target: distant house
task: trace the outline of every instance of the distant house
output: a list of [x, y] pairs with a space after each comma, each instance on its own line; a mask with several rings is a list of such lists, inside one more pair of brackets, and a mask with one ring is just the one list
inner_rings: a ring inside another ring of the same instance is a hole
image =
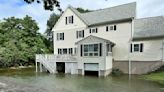
[[96, 10], [91, 12], [85, 13], [80, 13], [73, 7], [69, 6], [62, 15], [56, 24], [53, 29], [54, 41], [54, 55], [36, 55], [36, 62], [40, 62], [40, 71], [45, 70], [41, 68], [46, 68], [49, 72], [54, 73], [61, 72], [73, 74], [78, 74], [83, 75], [88, 74], [95, 73], [99, 76], [106, 76], [111, 73], [112, 68], [117, 68], [121, 70], [125, 73], [134, 74], [141, 74], [146, 73], [152, 71], [156, 69], [162, 65], [164, 60], [164, 16], [151, 17], [147, 18], [136, 19], [136, 3], [134, 2], [104, 9]]

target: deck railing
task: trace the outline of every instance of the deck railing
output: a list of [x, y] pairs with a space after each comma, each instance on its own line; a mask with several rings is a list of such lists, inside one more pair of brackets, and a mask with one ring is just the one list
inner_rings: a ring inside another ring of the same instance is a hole
[[37, 54], [36, 57], [36, 59], [39, 59], [37, 60], [41, 59], [45, 59], [46, 61], [53, 62], [57, 62], [55, 61], [60, 62], [70, 62], [68, 61], [76, 62], [77, 61], [77, 57], [73, 55], [61, 55], [47, 54]]

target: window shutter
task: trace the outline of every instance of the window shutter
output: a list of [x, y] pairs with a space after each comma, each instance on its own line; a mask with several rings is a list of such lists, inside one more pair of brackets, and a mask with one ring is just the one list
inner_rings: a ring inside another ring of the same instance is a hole
[[74, 21], [73, 16], [72, 15], [72, 19], [71, 17], [72, 21], [72, 25]]
[[83, 54], [83, 45], [81, 45], [80, 47], [80, 51], [81, 53], [80, 55], [82, 58]]
[[67, 25], [67, 17], [65, 17], [65, 21]]
[[58, 55], [60, 52], [58, 48], [58, 50]]
[[83, 33], [83, 38], [84, 36], [84, 30], [82, 31]]
[[78, 31], [76, 31], [76, 38], [78, 38]]
[[98, 28], [96, 28], [96, 34], [98, 32]]
[[133, 47], [132, 49], [132, 44], [130, 44], [130, 51], [132, 54]]
[[99, 46], [99, 56], [102, 56], [102, 43], [100, 43]]
[[140, 46], [140, 52], [143, 52], [143, 43], [141, 43]]
[[106, 26], [106, 31], [108, 31], [108, 26]]
[[114, 25], [114, 29], [116, 32], [116, 25]]
[[63, 35], [62, 34], [63, 37], [63, 41], [64, 39], [64, 33], [62, 33]]
[[89, 32], [90, 34], [91, 32], [91, 28]]

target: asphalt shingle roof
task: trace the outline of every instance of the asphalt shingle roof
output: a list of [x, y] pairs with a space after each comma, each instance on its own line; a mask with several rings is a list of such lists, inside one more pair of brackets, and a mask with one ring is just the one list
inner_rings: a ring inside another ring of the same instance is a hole
[[155, 17], [151, 17], [147, 18], [135, 19], [134, 22], [134, 32], [133, 39], [147, 38], [158, 37], [164, 37], [164, 17], [162, 16], [159, 16]]
[[134, 2], [132, 3], [130, 3], [121, 5], [108, 8], [104, 9], [102, 9], [86, 13], [79, 13], [77, 10], [70, 6], [69, 8], [82, 20], [89, 26], [91, 25], [100, 24], [102, 23], [114, 21], [124, 19], [135, 18], [136, 16], [136, 3]]

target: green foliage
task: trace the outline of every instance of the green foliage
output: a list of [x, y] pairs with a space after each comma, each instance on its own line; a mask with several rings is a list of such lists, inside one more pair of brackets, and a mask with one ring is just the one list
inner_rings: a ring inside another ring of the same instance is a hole
[[36, 23], [34, 19], [33, 21], [32, 18], [28, 16], [27, 16], [22, 19], [17, 18], [13, 17], [5, 19], [4, 20], [4, 21], [0, 23], [0, 67], [8, 67], [20, 65], [28, 65], [34, 63], [35, 58], [35, 54], [40, 53], [48, 53], [49, 51], [49, 50], [45, 43], [47, 40], [38, 32], [39, 28]]
[[114, 68], [113, 67], [112, 72], [111, 74], [115, 76], [119, 76], [123, 74], [123, 73], [120, 69]]
[[152, 73], [145, 75], [142, 76], [142, 80], [143, 79], [156, 82], [161, 84], [164, 85], [164, 72], [160, 72], [156, 73]]
[[53, 11], [55, 7], [61, 12], [62, 12], [62, 9], [60, 8], [60, 4], [59, 0], [23, 0], [27, 3], [30, 4], [35, 2], [39, 4], [42, 2], [43, 2], [44, 9], [47, 10]]
[[52, 30], [54, 26], [60, 17], [60, 15], [55, 15], [57, 14], [53, 13], [49, 16], [51, 17], [47, 20], [47, 28], [45, 32], [46, 37], [48, 40], [49, 41], [45, 41], [46, 44], [49, 48], [51, 53], [52, 52], [53, 54], [53, 34]]
[[86, 10], [82, 8], [78, 7], [80, 8], [76, 8], [80, 13], [84, 13], [91, 12], [91, 10], [86, 9]]

